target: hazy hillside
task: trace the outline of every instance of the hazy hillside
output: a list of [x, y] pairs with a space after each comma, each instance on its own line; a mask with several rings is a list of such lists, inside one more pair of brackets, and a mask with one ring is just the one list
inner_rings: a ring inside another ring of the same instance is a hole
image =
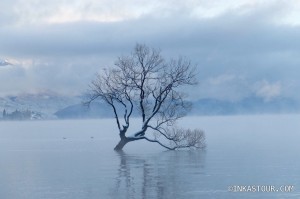
[[82, 103], [69, 106], [66, 107], [54, 113], [57, 117], [61, 119], [74, 118], [98, 118], [109, 117], [113, 117], [113, 115], [109, 107], [104, 104], [95, 102], [97, 103], [93, 103], [89, 106], [82, 104]]
[[64, 96], [57, 94], [53, 92], [42, 92], [40, 93], [34, 94], [30, 94], [26, 93], [18, 95], [13, 95], [2, 97], [0, 97], [0, 107], [1, 113], [4, 109], [8, 112], [12, 112], [18, 110], [22, 111], [26, 110], [30, 110], [32, 111], [41, 113], [43, 116], [43, 118], [53, 118], [56, 111], [73, 104], [79, 103], [83, 100], [79, 97], [74, 97]]
[[300, 112], [300, 105], [297, 101], [290, 99], [286, 98], [282, 98], [274, 99], [270, 101], [266, 101], [260, 98], [254, 97], [251, 97], [235, 102], [213, 99], [203, 99], [193, 102], [193, 108], [190, 114], [197, 115], [221, 115], [244, 114], [253, 114], [272, 113], [276, 114], [277, 113], [295, 113]]
[[[43, 119], [51, 119], [56, 118], [60, 119], [77, 118], [94, 118], [113, 117], [110, 107], [100, 102], [92, 103], [90, 107], [83, 105], [84, 97], [78, 96], [73, 97], [60, 95], [53, 92], [43, 92], [36, 94], [24, 94], [12, 96], [0, 97], [0, 109], [1, 113], [5, 109], [6, 111], [11, 113], [17, 110], [22, 111], [29, 110], [40, 114]], [[193, 108], [189, 115], [228, 115], [241, 114], [282, 113], [300, 113], [300, 102], [287, 98], [278, 98], [268, 101], [262, 99], [257, 97], [249, 97], [235, 102], [213, 99], [210, 98], [193, 101]], [[0, 117], [2, 119], [2, 113]]]
[[[300, 104], [296, 101], [289, 99], [282, 98], [270, 101], [265, 101], [259, 98], [254, 97], [252, 98], [247, 98], [240, 101], [235, 102], [225, 101], [213, 99], [201, 99], [193, 102], [193, 107], [189, 115], [225, 115], [248, 114], [258, 114], [269, 113], [273, 114], [282, 113], [295, 113], [300, 112]], [[110, 107], [104, 104], [100, 103], [95, 103], [89, 108], [80, 104], [69, 106], [56, 112], [55, 115], [59, 118], [77, 118], [100, 117], [113, 117]]]

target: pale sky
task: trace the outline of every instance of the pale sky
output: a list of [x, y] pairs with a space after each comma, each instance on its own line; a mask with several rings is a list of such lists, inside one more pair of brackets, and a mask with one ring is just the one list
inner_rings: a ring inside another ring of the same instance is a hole
[[25, 92], [36, 92], [49, 89], [64, 94], [80, 94], [86, 90], [90, 81], [94, 78], [94, 74], [104, 67], [112, 65], [117, 57], [130, 52], [136, 43], [143, 43], [153, 47], [160, 48], [166, 57], [175, 57], [182, 55], [187, 57], [198, 66], [199, 80], [200, 84], [189, 93], [192, 98], [213, 98], [229, 100], [238, 100], [248, 97], [255, 96], [268, 101], [276, 98], [283, 97], [300, 100], [300, 50], [300, 1], [296, 0], [168, 0], [161, 1], [127, 0], [119, 1], [113, 0], [0, 0], [0, 96]]

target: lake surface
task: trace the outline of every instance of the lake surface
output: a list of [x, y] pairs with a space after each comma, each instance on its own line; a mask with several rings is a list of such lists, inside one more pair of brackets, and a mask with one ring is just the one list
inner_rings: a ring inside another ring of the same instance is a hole
[[[261, 116], [189, 117], [180, 121], [180, 126], [203, 129], [206, 133], [207, 150], [203, 151], [194, 150], [188, 151], [167, 151], [154, 143], [149, 143], [142, 141], [130, 143], [124, 148], [124, 152], [118, 153], [112, 150], [118, 141], [117, 129], [112, 119], [94, 120], [15, 122], [0, 122], [0, 199], [65, 199], [144, 198], [230, 198], [300, 198], [300, 115], [261, 115]], [[139, 124], [139, 120], [135, 120], [135, 125]], [[259, 185], [260, 190], [254, 190]]]

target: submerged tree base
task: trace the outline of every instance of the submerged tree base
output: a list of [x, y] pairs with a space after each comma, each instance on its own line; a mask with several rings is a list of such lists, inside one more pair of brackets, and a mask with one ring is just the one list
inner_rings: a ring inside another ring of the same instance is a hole
[[163, 134], [165, 138], [169, 140], [170, 143], [168, 144], [163, 143], [157, 139], [157, 136], [153, 139], [149, 138], [144, 135], [139, 136], [141, 135], [136, 134], [136, 136], [132, 137], [127, 137], [124, 135], [122, 135], [120, 140], [118, 144], [115, 146], [114, 150], [118, 151], [122, 151], [125, 145], [130, 142], [140, 140], [146, 140], [150, 142], [156, 143], [165, 148], [169, 150], [173, 150], [187, 148], [192, 149], [203, 149], [206, 147], [205, 140], [205, 135], [203, 130], [197, 129], [192, 130], [188, 129], [181, 129], [173, 128], [172, 130], [165, 134]]
[[121, 139], [117, 145], [115, 146], [114, 150], [119, 151], [121, 151], [125, 145], [130, 141], [126, 139]]

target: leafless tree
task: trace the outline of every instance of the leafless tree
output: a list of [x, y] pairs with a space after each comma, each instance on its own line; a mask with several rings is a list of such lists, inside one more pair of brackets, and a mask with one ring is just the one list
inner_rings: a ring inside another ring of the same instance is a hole
[[[101, 99], [111, 107], [119, 130], [120, 142], [116, 145], [115, 150], [121, 150], [129, 142], [139, 140], [146, 140], [150, 142], [155, 142], [168, 149], [172, 150], [189, 147], [198, 148], [204, 147], [204, 133], [200, 130], [186, 130], [175, 128], [176, 120], [184, 116], [190, 110], [191, 104], [185, 101], [185, 95], [180, 91], [180, 87], [188, 85], [196, 85], [195, 70], [192, 66], [190, 61], [184, 58], [173, 59], [168, 62], [162, 57], [160, 51], [156, 49], [152, 49], [144, 45], [137, 44], [130, 55], [119, 57], [112, 68], [106, 69], [93, 80], [90, 85], [88, 104], [97, 99]], [[137, 112], [141, 117], [142, 122], [139, 131], [131, 135], [127, 134], [133, 112]], [[147, 132], [153, 132], [152, 136]]]

